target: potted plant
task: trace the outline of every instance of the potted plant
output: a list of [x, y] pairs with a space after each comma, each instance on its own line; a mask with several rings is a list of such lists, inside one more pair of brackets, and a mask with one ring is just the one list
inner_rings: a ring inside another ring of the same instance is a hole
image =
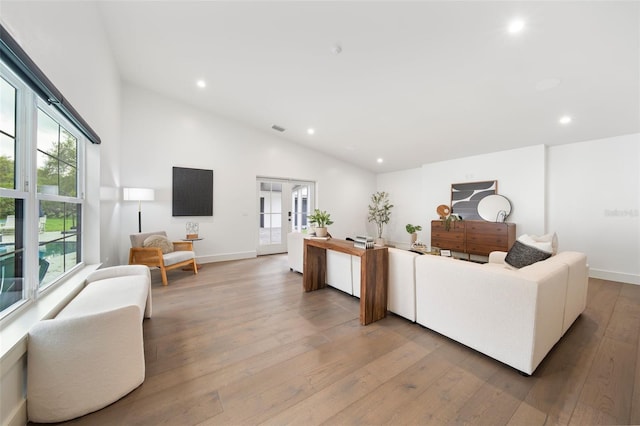
[[385, 224], [389, 223], [391, 214], [391, 210], [393, 207], [388, 198], [388, 193], [384, 192], [377, 192], [371, 195], [372, 204], [368, 205], [369, 211], [368, 218], [368, 222], [372, 222], [376, 223], [377, 229], [377, 239], [376, 243], [384, 245], [384, 241], [382, 237], [383, 228]]
[[462, 218], [457, 215], [453, 214], [449, 214], [451, 215], [441, 217], [441, 220], [443, 223], [446, 231], [449, 231], [451, 227], [451, 223], [457, 221], [462, 221]]
[[327, 236], [327, 226], [333, 224], [333, 222], [330, 217], [330, 214], [325, 211], [320, 211], [319, 209], [315, 209], [313, 214], [309, 215], [308, 218], [309, 222], [314, 225], [316, 236], [323, 237]]
[[422, 226], [418, 225], [407, 224], [405, 229], [411, 236], [411, 243], [414, 244], [417, 240], [417, 231], [422, 231]]

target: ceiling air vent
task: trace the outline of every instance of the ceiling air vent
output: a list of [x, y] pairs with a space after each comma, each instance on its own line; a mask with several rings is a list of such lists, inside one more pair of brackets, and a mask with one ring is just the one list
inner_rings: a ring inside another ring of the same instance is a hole
[[274, 130], [278, 131], [279, 132], [284, 132], [286, 129], [282, 127], [275, 124], [273, 124], [271, 128]]

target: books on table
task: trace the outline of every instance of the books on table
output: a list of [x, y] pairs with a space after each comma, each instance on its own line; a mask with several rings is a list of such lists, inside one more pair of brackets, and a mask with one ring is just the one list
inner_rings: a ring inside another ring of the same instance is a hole
[[365, 236], [356, 236], [354, 240], [354, 247], [359, 248], [366, 249], [370, 249], [374, 248], [374, 241], [373, 237]]

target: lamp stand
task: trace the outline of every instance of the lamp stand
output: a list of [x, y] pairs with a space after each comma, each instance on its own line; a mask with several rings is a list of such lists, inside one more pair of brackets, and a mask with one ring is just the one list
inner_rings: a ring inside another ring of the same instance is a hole
[[138, 223], [139, 233], [143, 232], [141, 230], [141, 200], [139, 200], [138, 220]]

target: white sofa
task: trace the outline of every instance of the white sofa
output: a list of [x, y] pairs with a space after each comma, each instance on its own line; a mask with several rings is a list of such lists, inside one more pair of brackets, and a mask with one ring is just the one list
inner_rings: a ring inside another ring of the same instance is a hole
[[415, 260], [419, 255], [417, 253], [394, 248], [389, 248], [388, 281], [388, 289], [387, 302], [388, 310], [414, 322], [416, 321], [415, 269]]
[[137, 387], [145, 380], [145, 365], [142, 325], [143, 319], [151, 317], [152, 307], [149, 268], [141, 265], [111, 267], [95, 271], [86, 279], [85, 286], [53, 319], [41, 321], [30, 330], [28, 338], [27, 367], [27, 407], [29, 420], [33, 422], [58, 422], [68, 420], [100, 409], [119, 399]]
[[303, 273], [303, 254], [304, 234], [297, 232], [289, 232], [287, 236], [288, 262], [290, 270], [298, 272]]
[[562, 252], [546, 260], [515, 270], [504, 264], [505, 252], [494, 252], [486, 265], [430, 255], [416, 257], [416, 321], [420, 324], [515, 368], [526, 374], [532, 374], [547, 354], [586, 307], [588, 267], [585, 254], [573, 252]]

